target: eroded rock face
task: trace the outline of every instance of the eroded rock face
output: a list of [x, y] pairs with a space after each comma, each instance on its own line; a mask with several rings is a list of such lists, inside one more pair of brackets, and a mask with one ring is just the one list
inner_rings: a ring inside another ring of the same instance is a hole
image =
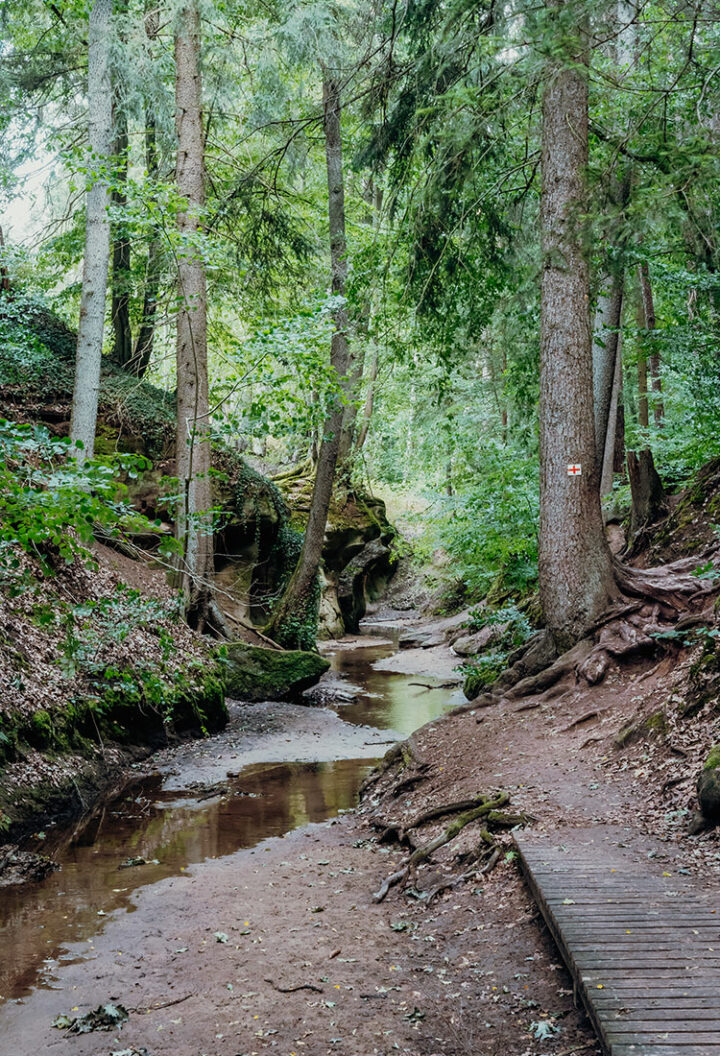
[[397, 562], [397, 556], [380, 536], [365, 545], [344, 567], [338, 578], [338, 599], [346, 631], [354, 633], [358, 631], [360, 621], [366, 612], [368, 603], [378, 598], [394, 572]]
[[476, 656], [484, 651], [495, 642], [501, 641], [510, 624], [504, 624], [497, 624], [487, 625], [477, 632], [466, 634], [454, 641], [452, 645], [454, 651], [460, 656]]
[[704, 767], [697, 780], [697, 792], [700, 808], [705, 821], [714, 824], [720, 823], [720, 745], [715, 745], [711, 750], [708, 756]]
[[228, 695], [233, 699], [250, 702], [290, 700], [299, 699], [303, 691], [316, 684], [330, 666], [329, 661], [317, 654], [308, 652], [276, 650], [249, 645], [243, 641], [228, 644], [228, 661], [226, 681]]

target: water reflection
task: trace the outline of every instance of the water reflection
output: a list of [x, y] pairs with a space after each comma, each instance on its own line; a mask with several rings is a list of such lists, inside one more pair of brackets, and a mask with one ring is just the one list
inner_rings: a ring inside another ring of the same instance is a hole
[[[0, 1000], [24, 995], [35, 985], [52, 986], [57, 976], [58, 962], [70, 956], [63, 952], [70, 943], [87, 940], [89, 953], [108, 913], [132, 909], [132, 891], [178, 873], [194, 863], [225, 855], [306, 824], [321, 821], [355, 805], [360, 784], [373, 765], [366, 759], [326, 763], [260, 764], [245, 768], [212, 799], [163, 791], [160, 777], [141, 782], [130, 794], [108, 806], [53, 855], [63, 868], [38, 884], [0, 891]], [[340, 650], [331, 657], [333, 668], [347, 692], [346, 703], [335, 704], [339, 715], [348, 722], [396, 731], [405, 736], [463, 699], [461, 692], [412, 684], [433, 681], [426, 676], [411, 676], [373, 670], [371, 664], [396, 652], [396, 643]], [[131, 858], [145, 858], [148, 864], [123, 869], [120, 864]]]
[[[131, 910], [130, 896], [136, 888], [178, 874], [193, 863], [228, 854], [306, 824], [321, 821], [355, 805], [359, 785], [373, 765], [366, 760], [343, 760], [332, 763], [292, 764], [262, 764], [249, 767], [229, 782], [225, 793], [205, 801], [162, 791], [160, 776], [136, 786], [131, 795], [107, 806], [57, 857], [63, 868], [35, 886], [3, 890], [0, 900], [0, 998], [20, 997], [36, 984], [51, 985], [64, 945], [81, 940], [90, 942], [102, 927], [103, 916], [121, 908]], [[122, 869], [123, 861], [142, 857], [149, 863]]]
[[461, 689], [427, 688], [429, 684], [444, 681], [428, 675], [408, 675], [385, 671], [375, 671], [372, 665], [377, 661], [394, 655], [397, 650], [395, 645], [378, 645], [346, 650], [340, 649], [331, 655], [331, 670], [343, 676], [342, 685], [354, 691], [334, 705], [342, 720], [359, 725], [370, 725], [382, 729], [394, 730], [406, 736], [466, 699]]

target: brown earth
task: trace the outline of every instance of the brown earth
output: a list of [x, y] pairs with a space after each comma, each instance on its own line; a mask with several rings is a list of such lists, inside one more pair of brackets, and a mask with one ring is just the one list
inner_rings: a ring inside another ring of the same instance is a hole
[[[695, 774], [709, 742], [718, 738], [717, 718], [680, 720], [676, 704], [684, 684], [684, 665], [669, 657], [658, 664], [640, 663], [611, 673], [602, 685], [590, 689], [564, 685], [545, 695], [506, 702], [434, 721], [412, 736], [413, 752], [427, 765], [421, 782], [399, 796], [392, 795], [397, 776], [389, 773], [372, 785], [360, 811], [203, 864], [137, 892], [131, 912], [114, 914], [94, 940], [69, 949], [77, 958], [59, 970], [53, 990], [37, 990], [0, 1013], [1, 1056], [55, 1052], [83, 1056], [144, 1053], [156, 1056], [234, 1056], [272, 1052], [358, 1055], [402, 1052], [416, 1056], [533, 1056], [599, 1052], [585, 1017], [573, 1007], [570, 981], [525, 889], [511, 851], [511, 836], [501, 836], [508, 853], [490, 875], [472, 878], [429, 904], [413, 896], [466, 869], [455, 858], [478, 844], [478, 826], [471, 825], [416, 872], [410, 893], [394, 888], [380, 905], [371, 896], [407, 853], [377, 841], [378, 826], [406, 821], [426, 807], [500, 788], [511, 793], [510, 809], [528, 811], [538, 833], [554, 834], [566, 826], [592, 826], [648, 860], [648, 869], [689, 872], [703, 885], [717, 888], [720, 847], [715, 831], [691, 838], [686, 832]], [[112, 999], [130, 1009], [130, 1020], [120, 1033], [70, 1036], [50, 1026], [59, 1013], [81, 1014]], [[231, 728], [203, 748], [223, 773], [239, 746]], [[667, 718], [644, 725], [646, 736], [615, 746], [618, 729], [662, 708]], [[188, 745], [167, 752], [163, 765], [187, 774]], [[424, 826], [420, 843], [442, 831], [443, 821]], [[248, 749], [262, 729], [247, 729]], [[427, 672], [433, 671], [433, 650], [427, 650]], [[536, 1032], [553, 1034], [548, 1040], [536, 1040]]]

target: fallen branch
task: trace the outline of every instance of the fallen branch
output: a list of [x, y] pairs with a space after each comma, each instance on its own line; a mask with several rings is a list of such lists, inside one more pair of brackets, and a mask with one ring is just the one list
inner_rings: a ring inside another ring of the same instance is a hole
[[270, 978], [265, 978], [264, 981], [271, 985], [276, 990], [281, 993], [286, 994], [297, 992], [303, 990], [309, 990], [318, 993], [322, 993], [324, 992], [323, 988], [317, 986], [309, 983], [304, 983], [289, 987], [283, 987], [277, 984]]
[[142, 1007], [128, 1008], [128, 1011], [138, 1014], [148, 1014], [154, 1011], [160, 1010], [174, 1006], [184, 1002], [195, 994], [190, 993], [185, 996], [161, 1003], [157, 1003], [146, 1007]]
[[452, 681], [448, 681], [439, 683], [411, 682], [408, 683], [409, 686], [420, 687], [427, 690], [438, 689], [453, 688], [461, 684], [459, 680]]

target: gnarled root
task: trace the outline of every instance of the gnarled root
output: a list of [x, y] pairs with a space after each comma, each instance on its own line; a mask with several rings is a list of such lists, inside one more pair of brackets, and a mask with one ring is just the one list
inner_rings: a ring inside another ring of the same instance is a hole
[[392, 887], [406, 880], [413, 870], [440, 848], [450, 842], [470, 823], [481, 818], [489, 819], [491, 814], [498, 811], [510, 801], [507, 793], [502, 792], [493, 798], [483, 798], [479, 804], [461, 814], [438, 836], [428, 843], [417, 848], [409, 857], [401, 868], [384, 880], [377, 892], [373, 893], [373, 901], [382, 902]]
[[360, 786], [359, 795], [361, 800], [369, 789], [397, 765], [402, 769], [412, 769], [414, 772], [397, 785], [394, 791], [394, 796], [410, 788], [424, 777], [426, 772], [430, 769], [430, 764], [420, 757], [413, 746], [412, 737], [407, 740], [396, 743], [386, 752], [380, 765], [367, 776]]

